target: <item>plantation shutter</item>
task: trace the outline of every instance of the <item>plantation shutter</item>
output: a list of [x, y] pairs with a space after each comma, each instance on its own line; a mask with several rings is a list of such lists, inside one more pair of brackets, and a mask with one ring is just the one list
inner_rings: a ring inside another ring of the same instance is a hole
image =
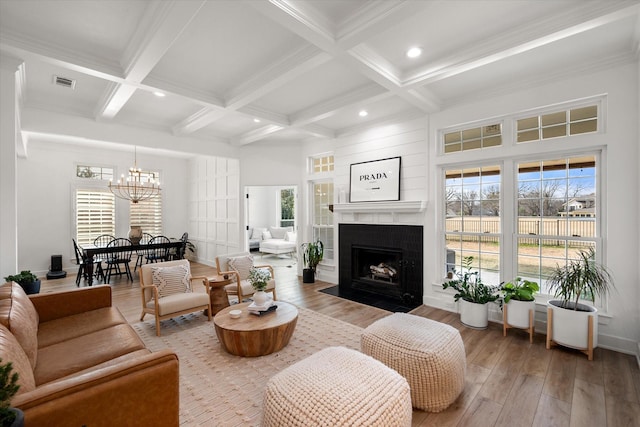
[[90, 190], [76, 190], [76, 240], [79, 246], [93, 244], [94, 239], [102, 234], [108, 234], [115, 235], [115, 196], [108, 191]]
[[162, 202], [161, 195], [157, 196], [157, 197], [135, 203], [130, 203], [130, 225], [135, 226], [140, 226], [143, 232], [153, 235], [153, 236], [162, 235]]

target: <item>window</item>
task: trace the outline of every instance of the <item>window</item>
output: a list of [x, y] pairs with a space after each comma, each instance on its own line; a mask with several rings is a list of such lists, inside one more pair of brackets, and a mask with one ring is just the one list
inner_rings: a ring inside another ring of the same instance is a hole
[[596, 248], [597, 229], [596, 156], [584, 156], [529, 162], [522, 162], [517, 165], [517, 182], [518, 188], [517, 211], [517, 275], [540, 283], [544, 293], [546, 279], [556, 265], [565, 265], [568, 260], [577, 258], [577, 251], [591, 247]]
[[96, 190], [88, 190], [78, 189], [75, 194], [76, 220], [76, 241], [80, 245], [92, 244], [95, 238], [102, 234], [108, 234], [115, 235], [115, 196], [108, 191]]
[[312, 167], [311, 166], [312, 173], [330, 172], [334, 170], [334, 155], [326, 155], [322, 156], [314, 157], [311, 159]]
[[324, 260], [334, 260], [334, 238], [333, 213], [329, 209], [329, 205], [333, 204], [334, 190], [334, 186], [332, 182], [317, 182], [312, 184], [313, 197], [312, 222], [312, 241], [318, 239], [323, 242], [324, 250]]
[[295, 211], [295, 192], [293, 188], [286, 189], [282, 189], [280, 192], [280, 226], [285, 227], [295, 227], [294, 209]]
[[452, 169], [445, 171], [445, 195], [446, 199], [445, 230], [446, 254], [446, 271], [461, 271], [463, 258], [473, 256], [473, 267], [478, 269], [483, 280], [488, 283], [499, 283], [500, 263], [500, 241], [501, 237], [500, 206], [501, 170], [499, 166], [476, 167], [478, 168]]
[[130, 225], [135, 226], [140, 226], [143, 233], [147, 233], [155, 236], [163, 234], [162, 219], [162, 199], [160, 194], [156, 197], [134, 203], [130, 202]]
[[76, 177], [84, 179], [90, 179], [103, 180], [107, 181], [113, 178], [113, 168], [102, 167], [96, 166], [80, 165], [76, 165]]
[[444, 153], [449, 153], [486, 148], [489, 147], [502, 145], [501, 124], [492, 124], [490, 125], [445, 133], [443, 137], [444, 143]]
[[596, 105], [577, 108], [529, 117], [517, 120], [516, 124], [517, 128], [517, 143], [527, 142], [592, 132], [596, 132], [598, 128], [598, 109]]

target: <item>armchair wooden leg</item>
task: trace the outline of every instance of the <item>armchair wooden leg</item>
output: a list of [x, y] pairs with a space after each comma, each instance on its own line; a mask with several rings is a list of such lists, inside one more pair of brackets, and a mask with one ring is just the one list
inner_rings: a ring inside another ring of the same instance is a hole
[[146, 314], [144, 311], [141, 313], [140, 321], [144, 321], [143, 320]]
[[160, 320], [158, 316], [156, 316], [156, 334], [159, 338], [161, 336], [160, 327]]

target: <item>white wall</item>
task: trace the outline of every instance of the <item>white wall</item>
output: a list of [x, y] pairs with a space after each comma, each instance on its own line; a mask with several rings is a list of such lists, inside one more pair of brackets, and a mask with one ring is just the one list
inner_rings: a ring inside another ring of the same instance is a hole
[[[63, 254], [63, 266], [70, 274], [76, 271], [72, 240], [74, 236], [74, 213], [73, 209], [75, 184], [87, 182], [75, 177], [76, 163], [116, 167], [118, 175], [125, 172], [133, 163], [133, 152], [104, 149], [33, 140], [28, 143], [28, 158], [18, 158], [18, 269], [30, 269], [40, 276], [48, 271], [51, 255]], [[187, 228], [187, 194], [185, 190], [187, 183], [187, 160], [150, 154], [142, 154], [138, 152], [138, 167], [159, 170], [163, 192], [163, 229], [166, 236], [179, 238]], [[116, 236], [127, 236], [129, 229], [129, 203], [116, 198]]]

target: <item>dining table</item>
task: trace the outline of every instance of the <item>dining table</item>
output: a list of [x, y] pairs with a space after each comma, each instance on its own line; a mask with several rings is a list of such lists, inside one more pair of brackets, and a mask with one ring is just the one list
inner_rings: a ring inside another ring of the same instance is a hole
[[173, 242], [155, 243], [144, 243], [119, 246], [99, 246], [92, 244], [81, 245], [80, 248], [86, 261], [85, 263], [87, 271], [86, 271], [88, 278], [88, 286], [92, 286], [93, 280], [93, 270], [94, 266], [93, 261], [96, 255], [107, 254], [130, 251], [143, 252], [156, 249], [169, 249], [174, 248], [177, 250], [174, 252], [180, 256], [184, 255], [184, 250], [180, 250], [186, 244], [181, 241], [171, 241]]

